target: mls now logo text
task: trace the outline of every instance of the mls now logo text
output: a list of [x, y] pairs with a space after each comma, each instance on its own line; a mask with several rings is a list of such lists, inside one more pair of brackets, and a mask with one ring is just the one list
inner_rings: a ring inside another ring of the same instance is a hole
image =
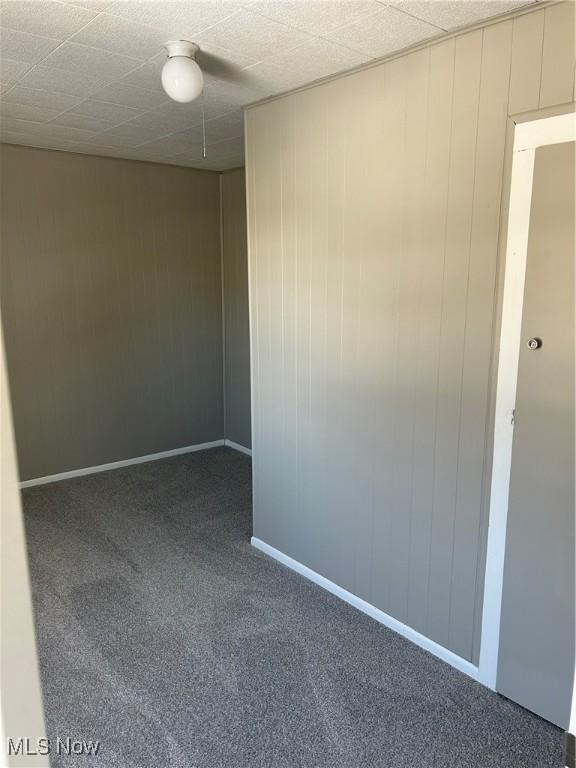
[[28, 756], [53, 754], [64, 755], [80, 755], [97, 756], [100, 745], [99, 741], [88, 740], [88, 741], [72, 739], [71, 737], [51, 739], [44, 737], [33, 740], [27, 737], [21, 737], [19, 738], [8, 738], [7, 749], [8, 755], [17, 755]]

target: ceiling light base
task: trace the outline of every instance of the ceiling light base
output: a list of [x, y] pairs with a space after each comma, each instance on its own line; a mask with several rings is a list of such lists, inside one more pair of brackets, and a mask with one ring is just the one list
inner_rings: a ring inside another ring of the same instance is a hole
[[165, 43], [168, 58], [180, 56], [194, 59], [199, 50], [199, 46], [189, 41], [181, 40], [176, 41], [169, 41]]

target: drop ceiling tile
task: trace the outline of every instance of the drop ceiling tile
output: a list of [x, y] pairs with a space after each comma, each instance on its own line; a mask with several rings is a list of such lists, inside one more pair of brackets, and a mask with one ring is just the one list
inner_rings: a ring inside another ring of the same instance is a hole
[[70, 149], [71, 152], [96, 156], [108, 156], [120, 158], [124, 156], [124, 151], [122, 148], [114, 147], [96, 146], [90, 143], [79, 143], [71, 145]]
[[[204, 112], [204, 119], [207, 121], [224, 115], [236, 109], [248, 100], [247, 98], [240, 101], [234, 100], [215, 89], [205, 94], [203, 106]], [[255, 100], [252, 96], [251, 100]]]
[[255, 13], [243, 9], [233, 16], [215, 25], [198, 36], [197, 40], [202, 48], [204, 43], [217, 45], [224, 49], [241, 53], [247, 51], [259, 61], [276, 53], [294, 48], [308, 40], [311, 36], [304, 32], [291, 28]]
[[124, 155], [123, 155], [126, 159], [166, 164], [175, 164], [175, 162], [172, 158], [172, 156], [167, 156], [163, 151], [154, 149], [147, 149], [145, 145], [126, 151]]
[[7, 59], [2, 59], [0, 62], [0, 82], [4, 84], [11, 84], [13, 83], [25, 75], [30, 69], [32, 65], [29, 63]]
[[[209, 146], [229, 139], [240, 138], [243, 136], [243, 114], [239, 109], [226, 115], [206, 122], [205, 127], [206, 144]], [[170, 140], [170, 142], [179, 142], [182, 146], [181, 152], [190, 146], [197, 146], [202, 147], [203, 137], [202, 124], [191, 127], [185, 130], [176, 132], [165, 138], [158, 141], [159, 146], [163, 140]]]
[[381, 57], [409, 46], [415, 43], [440, 34], [440, 29], [390, 7], [383, 7], [380, 11], [340, 29], [326, 36], [330, 40], [350, 49], [376, 58]]
[[39, 122], [47, 122], [59, 114], [58, 110], [47, 109], [46, 107], [12, 103], [4, 98], [0, 108], [0, 114], [4, 117], [8, 117]]
[[209, 147], [210, 153], [213, 156], [222, 156], [235, 155], [233, 156], [243, 155], [244, 149], [244, 137], [238, 137], [219, 142]]
[[203, 105], [200, 100], [188, 104], [181, 104], [170, 101], [144, 114], [139, 120], [142, 124], [148, 124], [152, 127], [164, 126], [169, 130], [165, 132], [174, 132], [192, 127], [202, 123], [202, 109], [204, 109], [205, 120], [209, 120], [232, 111], [235, 107], [223, 99], [217, 94], [213, 94], [205, 96]]
[[86, 25], [96, 16], [96, 12], [50, 0], [35, 1], [27, 0], [10, 0], [0, 3], [0, 26], [61, 41], [65, 40]]
[[167, 101], [168, 97], [164, 92], [150, 91], [132, 85], [119, 82], [115, 82], [96, 92], [92, 95], [94, 99], [107, 102], [131, 107], [142, 110], [148, 110], [158, 106]]
[[[191, 167], [203, 170], [219, 172], [236, 167], [240, 167], [244, 164], [243, 157], [226, 158], [212, 157], [207, 157], [207, 158], [194, 161], [192, 158], [184, 164], [188, 167]], [[175, 161], [179, 164], [182, 162], [180, 158], [176, 158]]]
[[58, 138], [51, 137], [31, 136], [24, 134], [9, 132], [1, 132], [1, 139], [3, 143], [12, 144], [42, 148], [57, 149], [66, 151], [70, 151], [72, 144], [68, 141], [63, 141]]
[[145, 114], [142, 118], [142, 123], [144, 123], [146, 117], [150, 122], [151, 127], [155, 127], [154, 120], [158, 126], [162, 125], [168, 127], [166, 133], [184, 129], [201, 123], [202, 119], [202, 111], [199, 102], [193, 102], [189, 104], [178, 104], [174, 102], [170, 102]]
[[134, 108], [88, 99], [75, 106], [70, 112], [112, 122], [117, 125], [141, 114], [142, 113]]
[[0, 134], [4, 134], [6, 132], [24, 135], [36, 135], [42, 132], [43, 128], [43, 124], [37, 121], [31, 121], [0, 115]]
[[203, 162], [202, 153], [192, 149], [192, 151], [179, 155], [173, 158], [173, 162], [179, 165], [186, 167], [196, 167]]
[[[234, 139], [238, 141], [243, 145], [243, 115], [240, 111], [206, 122], [205, 129], [206, 143], [207, 147]], [[202, 125], [197, 125], [188, 129], [167, 135], [145, 144], [145, 146], [154, 146], [158, 148], [170, 146], [170, 151], [174, 154], [178, 152], [184, 152], [194, 148], [202, 150], [203, 142], [203, 136]]]
[[179, 156], [173, 159], [174, 163], [180, 166], [198, 169], [216, 171], [222, 170], [224, 165], [221, 160], [205, 159], [193, 152], [192, 153]]
[[107, 146], [121, 146], [134, 147], [149, 141], [157, 136], [153, 129], [148, 129], [142, 126], [137, 127], [129, 123], [124, 123], [114, 128], [105, 131], [100, 134], [103, 141]]
[[152, 138], [157, 138], [176, 131], [180, 127], [174, 125], [174, 121], [166, 118], [158, 114], [154, 111], [148, 111], [150, 112], [140, 113], [125, 123], [137, 129], [143, 128], [151, 132]]
[[164, 30], [172, 37], [179, 39], [186, 39], [234, 14], [246, 3], [229, 0], [213, 0], [209, 2], [202, 0], [170, 0], [170, 2], [158, 2], [158, 0], [116, 0], [106, 10], [109, 14], [129, 19], [153, 27]]
[[123, 154], [123, 158], [133, 161], [161, 164], [172, 164], [173, 162], [171, 158], [153, 151], [148, 152], [146, 151], [140, 151], [137, 147], [136, 149], [127, 151]]
[[[219, 171], [244, 164], [243, 117], [240, 106], [355, 67], [374, 57], [378, 58], [439, 34], [440, 28], [453, 29], [526, 4], [529, 0], [436, 0], [430, 3], [419, 0], [239, 0], [17, 0], [12, 3], [2, 0], [0, 15], [18, 28], [0, 30], [1, 137], [3, 141]], [[203, 98], [185, 106], [169, 100], [161, 87], [160, 74], [165, 58], [163, 43], [172, 37], [193, 39], [202, 46], [198, 58], [206, 77]], [[206, 121], [207, 159], [202, 157], [202, 114]]]
[[243, 137], [244, 121], [243, 111], [237, 110], [233, 112], [207, 122], [205, 126], [206, 140], [207, 144], [212, 144], [221, 141], [234, 138]]
[[211, 78], [233, 80], [243, 68], [247, 67], [260, 61], [260, 57], [251, 51], [243, 49], [241, 50], [231, 50], [222, 47], [208, 40], [203, 40], [198, 54], [197, 59], [206, 77]]
[[4, 102], [9, 102], [63, 112], [73, 107], [81, 101], [81, 97], [58, 93], [50, 92], [38, 89], [34, 89], [16, 85], [12, 89], [3, 99]]
[[56, 139], [66, 142], [80, 142], [92, 137], [94, 134], [87, 131], [83, 130], [56, 125], [52, 123], [43, 123], [6, 117], [2, 117], [0, 124], [0, 132], [16, 133], [23, 136], [38, 137]]
[[197, 149], [192, 149], [175, 156], [172, 158], [172, 162], [178, 165], [190, 168], [198, 168], [201, 166], [206, 164], [207, 160], [202, 155], [202, 148]]
[[181, 152], [179, 155], [175, 156], [174, 161], [179, 163], [181, 160], [183, 165], [187, 160], [203, 161], [203, 151], [201, 145], [196, 145], [188, 148], [185, 152]]
[[61, 44], [58, 40], [39, 36], [17, 31], [1, 28], [0, 31], [0, 55], [2, 60], [6, 59], [35, 64], [43, 59]]
[[225, 158], [222, 166], [220, 169], [221, 171], [228, 170], [235, 168], [240, 168], [245, 166], [245, 154], [236, 156], [232, 156]]
[[325, 0], [265, 0], [255, 2], [249, 6], [249, 10], [260, 14], [273, 20], [314, 35], [325, 35], [357, 20], [376, 12], [382, 8], [381, 4], [375, 0], [357, 0], [353, 2], [349, 0], [336, 0], [329, 2]]
[[89, 140], [95, 135], [93, 132], [67, 126], [63, 126], [52, 123], [43, 123], [44, 128], [41, 135], [44, 137], [49, 137], [60, 140], [64, 142], [71, 141], [75, 143], [82, 141]]
[[78, 43], [143, 60], [149, 59], [162, 51], [166, 38], [165, 32], [130, 21], [105, 14], [100, 14], [72, 38], [72, 42]]
[[173, 134], [173, 135], [162, 137], [143, 143], [137, 147], [137, 149], [159, 156], [172, 157], [187, 152], [196, 151], [201, 155], [202, 149], [201, 137], [193, 139], [189, 137], [181, 138], [181, 134]]
[[104, 11], [112, 5], [112, 0], [59, 0], [67, 5], [71, 5], [76, 6], [90, 10], [98, 12]]
[[272, 57], [267, 61], [283, 69], [292, 71], [300, 74], [310, 82], [320, 78], [356, 67], [371, 60], [370, 56], [358, 53], [329, 41], [318, 38], [313, 39], [287, 53], [280, 54]]
[[82, 73], [98, 79], [111, 80], [121, 77], [141, 64], [141, 60], [70, 42], [66, 42], [48, 56], [43, 63], [47, 66], [70, 71]]
[[477, 22], [495, 15], [504, 13], [524, 5], [530, 4], [534, 0], [436, 0], [432, 3], [428, 0], [394, 0], [388, 4], [400, 10], [445, 30], [450, 30]]
[[143, 126], [135, 126], [128, 123], [122, 123], [122, 125], [112, 128], [101, 135], [110, 136], [116, 141], [122, 141], [131, 146], [136, 147], [154, 139], [158, 136], [157, 132], [152, 128], [146, 128]]
[[132, 85], [159, 93], [165, 94], [161, 82], [161, 73], [166, 57], [165, 53], [161, 53], [151, 59], [126, 75], [117, 82]]
[[78, 96], [85, 98], [106, 85], [107, 81], [102, 81], [83, 73], [59, 69], [39, 64], [30, 69], [21, 79], [20, 84], [28, 87]]
[[0, 142], [4, 144], [14, 144], [18, 145], [22, 144], [26, 145], [26, 141], [21, 138], [20, 134], [5, 130], [0, 130]]
[[251, 82], [261, 90], [264, 96], [282, 93], [293, 89], [303, 85], [310, 81], [309, 77], [301, 72], [296, 72], [276, 66], [270, 61], [265, 61], [250, 67], [243, 71], [244, 75], [249, 78]]
[[220, 105], [220, 104], [229, 105], [225, 112], [232, 111], [234, 107], [238, 107], [262, 98], [265, 94], [259, 84], [244, 73], [248, 70], [243, 70], [238, 78], [233, 81], [229, 81], [215, 80], [205, 83], [204, 94], [204, 100], [205, 106]]
[[131, 145], [124, 140], [113, 138], [115, 137], [108, 136], [106, 132], [102, 132], [88, 137], [82, 143], [92, 148], [95, 155], [99, 149], [109, 147], [119, 151], [128, 149]]
[[68, 111], [55, 117], [51, 122], [55, 124], [77, 128], [93, 132], [99, 132], [114, 127], [115, 123], [112, 121], [108, 121]]

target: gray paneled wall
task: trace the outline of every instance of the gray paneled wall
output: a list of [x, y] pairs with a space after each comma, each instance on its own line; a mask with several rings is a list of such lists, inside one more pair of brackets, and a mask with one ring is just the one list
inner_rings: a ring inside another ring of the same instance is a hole
[[491, 367], [497, 311], [497, 260], [507, 115], [572, 101], [574, 84], [574, 5], [567, 3], [550, 6], [430, 45], [370, 69], [253, 107], [247, 113], [248, 216], [254, 404], [254, 534], [258, 537], [466, 659], [477, 663], [490, 466]]
[[232, 170], [221, 175], [222, 193], [223, 283], [225, 370], [225, 437], [247, 448], [251, 448], [250, 357], [247, 257], [245, 169]]
[[27, 479], [223, 438], [219, 175], [188, 169], [3, 145], [1, 149], [1, 301], [21, 478]]

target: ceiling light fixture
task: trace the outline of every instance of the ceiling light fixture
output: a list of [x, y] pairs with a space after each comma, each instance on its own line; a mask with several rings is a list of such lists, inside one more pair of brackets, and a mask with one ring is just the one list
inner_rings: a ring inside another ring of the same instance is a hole
[[185, 103], [193, 101], [203, 92], [203, 73], [195, 59], [199, 48], [196, 44], [186, 41], [170, 41], [165, 44], [168, 58], [163, 67], [161, 78], [163, 87], [169, 97], [178, 102]]

